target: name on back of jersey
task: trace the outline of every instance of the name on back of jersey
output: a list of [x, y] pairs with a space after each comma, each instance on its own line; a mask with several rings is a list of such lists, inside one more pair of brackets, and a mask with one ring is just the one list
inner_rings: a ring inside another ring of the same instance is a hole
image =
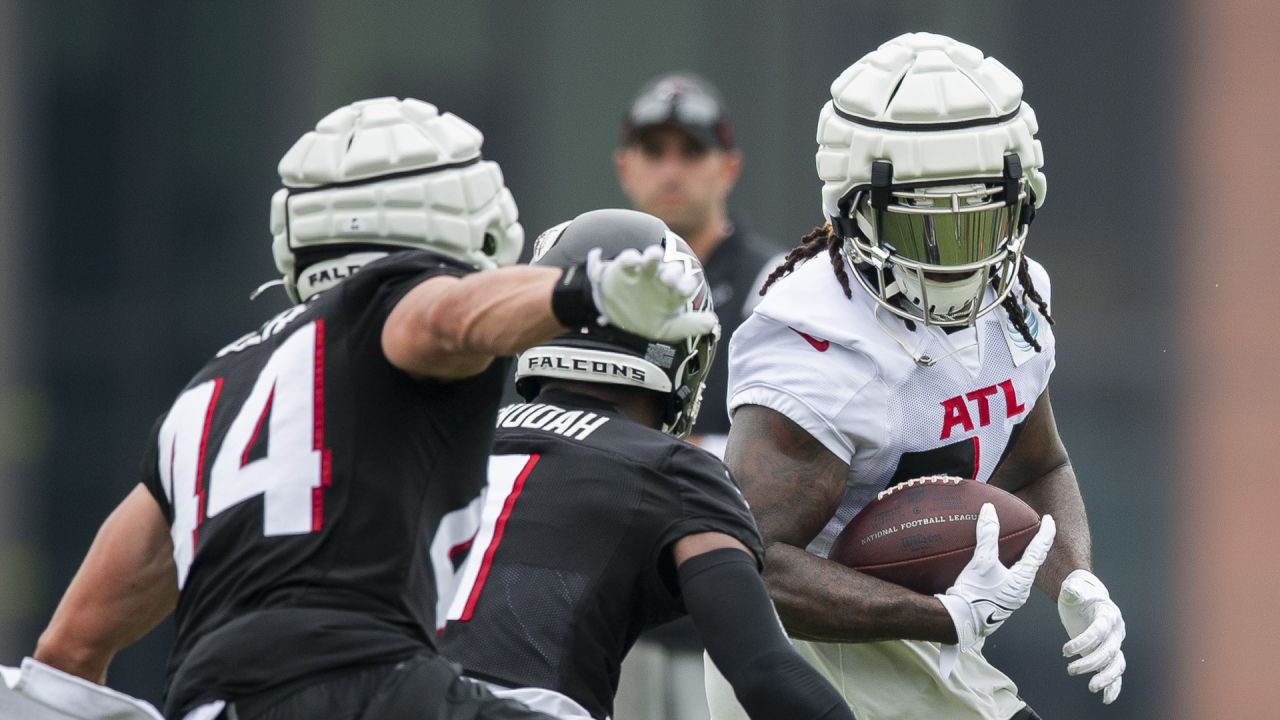
[[525, 428], [550, 432], [579, 441], [584, 440], [609, 421], [610, 417], [583, 410], [567, 410], [556, 405], [540, 404], [517, 404], [506, 406], [499, 411], [496, 426], [500, 428]]
[[220, 358], [230, 353], [239, 352], [263, 342], [281, 331], [294, 319], [307, 310], [306, 304], [299, 304], [285, 310], [263, 324], [259, 330], [248, 333], [219, 350], [215, 357]]

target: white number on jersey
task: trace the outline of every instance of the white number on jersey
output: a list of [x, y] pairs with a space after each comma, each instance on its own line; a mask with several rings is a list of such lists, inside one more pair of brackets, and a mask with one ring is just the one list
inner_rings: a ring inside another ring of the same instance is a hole
[[430, 556], [436, 583], [437, 596], [435, 616], [437, 630], [443, 629], [448, 619], [447, 614], [457, 592], [465, 564], [455, 568], [455, 557], [465, 553], [472, 549], [481, 525], [482, 510], [486, 495], [482, 493], [466, 506], [447, 514], [442, 518], [430, 548]]
[[[432, 544], [431, 557], [436, 574], [438, 594], [437, 627], [443, 627], [449, 620], [468, 621], [471, 617], [504, 532], [506, 523], [522, 490], [526, 479], [541, 456], [535, 455], [497, 455], [489, 457], [488, 484], [481, 497], [468, 506], [445, 517]], [[469, 551], [465, 563], [454, 573], [452, 555], [467, 549], [469, 543]]]
[[169, 498], [173, 513], [171, 532], [179, 588], [183, 587], [193, 558], [196, 536], [203, 513], [203, 472], [205, 452], [213, 410], [222, 387], [222, 379], [205, 382], [188, 390], [178, 397], [162, 425], [158, 435], [159, 471], [161, 483]]
[[[323, 322], [319, 320], [300, 327], [271, 355], [229, 427], [211, 467], [207, 485], [202, 478], [210, 424], [223, 380], [208, 381], [181, 394], [159, 432], [161, 477], [174, 509], [172, 532], [180, 589], [184, 584], [194, 553], [200, 523], [252, 497], [263, 495], [263, 535], [268, 536], [295, 535], [318, 531], [323, 525], [322, 489], [329, 484], [329, 454], [323, 443]], [[249, 461], [249, 455], [265, 425], [268, 433], [265, 456]]]

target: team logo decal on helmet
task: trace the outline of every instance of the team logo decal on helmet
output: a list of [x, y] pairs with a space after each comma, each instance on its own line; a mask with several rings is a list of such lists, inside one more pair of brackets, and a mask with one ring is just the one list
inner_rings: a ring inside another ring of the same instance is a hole
[[523, 230], [517, 220], [517, 208], [496, 163], [481, 159], [482, 133], [462, 119], [419, 100], [388, 97], [359, 101], [330, 113], [294, 144], [281, 160], [277, 169], [285, 186], [272, 197], [271, 222], [274, 258], [291, 298], [299, 302], [339, 282], [361, 266], [398, 248], [427, 249], [483, 269], [513, 264], [523, 248]]
[[[703, 386], [718, 344], [719, 327], [705, 335], [668, 343], [643, 338], [610, 326], [580, 328], [523, 352], [517, 360], [517, 389], [527, 400], [536, 395], [539, 378], [553, 378], [630, 386], [655, 391], [666, 396], [662, 431], [683, 438], [691, 431], [700, 407]], [[567, 267], [583, 261], [590, 250], [598, 246], [607, 260], [630, 248], [640, 250], [660, 242], [664, 248], [664, 261], [679, 261], [700, 280], [698, 289], [688, 302], [687, 309], [713, 311], [712, 297], [699, 261], [687, 244], [658, 218], [638, 211], [611, 209], [588, 212], [543, 233], [535, 240], [533, 264]]]
[[1034, 111], [1022, 99], [1022, 82], [994, 58], [984, 57], [980, 50], [940, 35], [917, 33], [897, 37], [848, 67], [831, 86], [832, 99], [822, 109], [818, 125], [817, 171], [823, 182], [823, 211], [839, 234], [859, 285], [887, 310], [907, 319], [938, 325], [968, 325], [1003, 302], [1016, 282], [1029, 223], [1047, 191]]

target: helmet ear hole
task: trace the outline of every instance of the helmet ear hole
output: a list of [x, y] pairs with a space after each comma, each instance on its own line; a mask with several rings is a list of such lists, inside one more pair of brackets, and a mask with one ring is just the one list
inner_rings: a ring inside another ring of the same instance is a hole
[[686, 366], [686, 373], [690, 375], [695, 375], [700, 372], [701, 368], [697, 355], [695, 354], [689, 361]]
[[838, 202], [838, 214], [830, 219], [839, 237], [844, 238], [851, 238], [858, 235], [857, 223], [853, 219], [852, 214], [854, 206], [857, 200], [857, 192], [853, 191], [841, 198]]
[[496, 238], [492, 232], [486, 232], [483, 238], [481, 250], [486, 255], [491, 257], [495, 255], [497, 251], [497, 242]]
[[1020, 225], [1029, 226], [1034, 219], [1036, 210], [1037, 197], [1034, 190], [1029, 190], [1027, 201], [1023, 204], [1018, 221]]

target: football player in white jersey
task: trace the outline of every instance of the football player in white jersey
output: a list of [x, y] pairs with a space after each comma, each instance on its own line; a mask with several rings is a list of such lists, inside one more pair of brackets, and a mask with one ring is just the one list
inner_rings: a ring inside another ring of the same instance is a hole
[[[1075, 475], [1056, 429], [1047, 386], [1055, 362], [1048, 274], [1022, 253], [1028, 227], [1046, 187], [1036, 120], [1016, 75], [978, 49], [939, 35], [917, 33], [895, 38], [853, 64], [836, 79], [819, 119], [817, 164], [827, 224], [808, 234], [765, 285], [765, 298], [731, 341], [729, 406], [733, 421], [725, 459], [744, 489], [767, 546], [766, 581], [788, 633], [804, 656], [829, 676], [861, 720], [927, 718], [1002, 720], [1038, 718], [1009, 679], [981, 656], [983, 640], [1025, 601], [1034, 567], [1027, 573], [976, 557], [948, 592], [928, 597], [825, 560], [832, 541], [855, 514], [881, 490], [912, 477], [941, 472], [991, 483], [1019, 495], [1059, 530], [1034, 584], [1059, 602], [1071, 675], [1091, 673], [1089, 688], [1110, 704], [1122, 689], [1124, 621], [1101, 581], [1091, 573], [1090, 534]], [[722, 680], [709, 668], [708, 697], [715, 720], [741, 717]]]

